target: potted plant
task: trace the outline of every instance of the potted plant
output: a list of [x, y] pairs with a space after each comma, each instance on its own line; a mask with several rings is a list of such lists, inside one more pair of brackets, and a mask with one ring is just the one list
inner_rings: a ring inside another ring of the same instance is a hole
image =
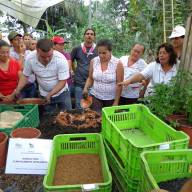
[[186, 72], [180, 71], [179, 71], [175, 77], [167, 84], [158, 84], [153, 87], [154, 93], [151, 95], [147, 97], [142, 100], [150, 109], [150, 110], [160, 118], [171, 124], [174, 128], [178, 126], [178, 120], [185, 119], [186, 119], [185, 104], [186, 106], [185, 98], [187, 94], [188, 89], [190, 85], [189, 77]]
[[167, 120], [168, 122], [177, 121], [177, 119], [184, 118], [185, 116], [184, 108], [185, 100], [183, 100], [184, 94], [185, 96], [185, 91], [180, 91], [180, 80], [183, 74], [184, 73], [179, 72], [168, 84], [163, 84], [163, 83], [155, 85], [153, 89], [154, 93], [151, 95], [145, 98], [144, 101], [153, 113], [163, 120]]
[[189, 135], [190, 138], [189, 145], [190, 146], [192, 147], [192, 87], [190, 87], [187, 92], [187, 94], [185, 98], [185, 106], [187, 117], [186, 119], [181, 119], [177, 122], [179, 123], [178, 130], [181, 130]]
[[153, 89], [154, 91], [152, 95], [150, 95], [143, 99], [142, 100], [149, 108], [153, 113], [163, 120], [165, 119], [165, 118], [168, 114], [172, 114], [174, 109], [171, 106], [170, 108], [170, 103], [171, 97], [169, 89], [170, 89], [170, 85], [166, 84], [156, 84]]
[[0, 133], [0, 169], [3, 168], [4, 168], [6, 160], [7, 152], [7, 147], [8, 137], [5, 133], [1, 132]]
[[179, 71], [175, 77], [170, 81], [168, 91], [169, 97], [170, 99], [168, 104], [169, 108], [172, 108], [172, 113], [167, 115], [165, 118], [166, 121], [170, 123], [176, 122], [177, 124], [177, 121], [182, 119], [186, 119], [185, 104], [185, 99], [186, 95], [189, 85], [188, 80], [187, 82], [188, 77], [186, 74], [186, 72], [180, 71]]

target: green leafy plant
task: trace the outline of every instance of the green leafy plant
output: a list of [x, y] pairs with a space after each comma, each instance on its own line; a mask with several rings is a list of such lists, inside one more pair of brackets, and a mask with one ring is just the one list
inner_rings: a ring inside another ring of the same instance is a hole
[[189, 123], [192, 124], [192, 90], [188, 91], [190, 92], [186, 101], [186, 109], [188, 120]]
[[[167, 115], [176, 114], [187, 114], [188, 122], [192, 124], [192, 88], [191, 84], [192, 80], [192, 75], [190, 72], [182, 71], [178, 71], [177, 75], [167, 84], [158, 84], [154, 86], [154, 93], [144, 99], [145, 102], [152, 112], [155, 114], [160, 118], [164, 120]], [[178, 122], [175, 122], [177, 123], [173, 126], [178, 126]]]
[[186, 76], [187, 76], [187, 82], [184, 83], [187, 84], [186, 96], [185, 97], [185, 107], [187, 115], [187, 119], [189, 124], [192, 124], [192, 88], [191, 84], [192, 78], [192, 73], [188, 72]]
[[35, 30], [38, 32], [41, 34], [42, 34], [43, 37], [48, 38], [52, 38], [52, 37], [57, 35], [61, 36], [65, 36], [66, 34], [65, 30], [63, 29], [61, 29], [53, 30], [46, 20], [45, 19], [46, 28], [47, 26], [47, 31], [39, 30]]
[[164, 119], [165, 119], [166, 116], [173, 113], [173, 107], [170, 107], [171, 98], [170, 91], [170, 85], [164, 84], [156, 84], [154, 87], [154, 92], [153, 94], [148, 96], [149, 97], [144, 98], [144, 103], [146, 100], [146, 104], [152, 112], [158, 116], [159, 118]]

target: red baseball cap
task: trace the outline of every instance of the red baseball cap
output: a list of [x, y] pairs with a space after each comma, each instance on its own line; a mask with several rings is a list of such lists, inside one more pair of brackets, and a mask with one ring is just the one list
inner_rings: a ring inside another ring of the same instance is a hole
[[65, 41], [63, 37], [59, 36], [53, 36], [55, 37], [51, 37], [53, 38], [51, 39], [53, 43], [60, 44], [66, 43], [65, 42]]

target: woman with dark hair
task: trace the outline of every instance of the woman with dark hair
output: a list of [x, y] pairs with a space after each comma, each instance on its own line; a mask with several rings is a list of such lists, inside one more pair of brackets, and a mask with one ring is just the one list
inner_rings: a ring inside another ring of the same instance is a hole
[[9, 44], [3, 40], [0, 40], [0, 101], [7, 102], [12, 101], [14, 98], [14, 93], [17, 86], [20, 78], [22, 74], [19, 62], [12, 58], [11, 59], [9, 53], [10, 49]]
[[114, 105], [118, 105], [122, 89], [122, 87], [117, 85], [117, 84], [123, 80], [124, 74], [123, 70], [123, 66], [119, 59], [115, 58], [112, 54], [112, 43], [108, 40], [100, 40], [97, 44], [96, 49], [97, 47], [98, 56], [91, 60], [90, 65], [89, 71], [89, 75], [84, 88], [83, 93], [84, 96], [87, 96], [88, 92], [88, 89], [91, 88], [90, 93], [93, 96], [93, 100], [92, 109], [98, 112], [101, 112], [102, 107], [110, 106]]
[[127, 85], [139, 82], [140, 82], [143, 80], [150, 80], [150, 86], [151, 92], [154, 85], [159, 83], [163, 83], [167, 84], [176, 74], [176, 59], [177, 57], [172, 45], [167, 43], [162, 43], [158, 48], [157, 54], [157, 58], [155, 62], [150, 63], [143, 71], [132, 76], [128, 79], [118, 84], [120, 85], [129, 86]]

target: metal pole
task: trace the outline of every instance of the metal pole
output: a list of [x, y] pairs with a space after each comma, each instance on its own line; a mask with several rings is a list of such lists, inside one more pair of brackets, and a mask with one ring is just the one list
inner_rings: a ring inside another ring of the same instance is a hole
[[165, 21], [166, 23], [165, 18], [165, 10], [166, 12], [165, 7], [165, 0], [163, 0], [163, 26], [164, 38], [164, 42], [166, 42], [166, 26]]
[[171, 4], [172, 2], [172, 28], [174, 28], [174, 0], [172, 0]]
[[90, 28], [92, 24], [92, 14], [91, 11], [92, 13], [91, 6], [92, 4], [92, 0], [89, 0], [89, 16], [88, 27]]
[[96, 1], [96, 9], [95, 13], [96, 11], [95, 15], [95, 19], [97, 22], [98, 12], [98, 1]]

